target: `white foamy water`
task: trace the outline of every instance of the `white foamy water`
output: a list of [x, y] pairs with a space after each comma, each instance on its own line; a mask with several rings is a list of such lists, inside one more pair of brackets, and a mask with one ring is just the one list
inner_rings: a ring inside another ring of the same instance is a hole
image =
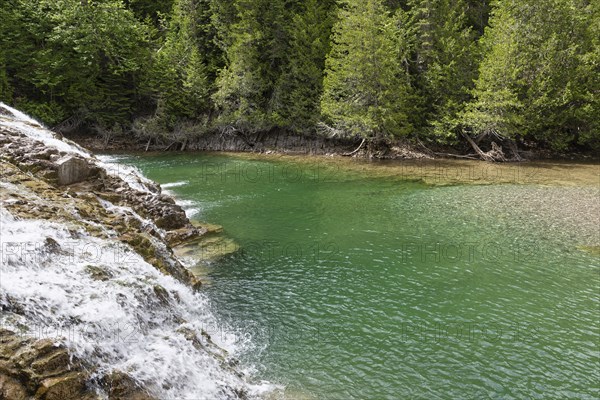
[[[189, 332], [207, 331], [216, 343], [234, 353], [238, 344], [236, 335], [218, 322], [210, 311], [208, 299], [170, 277], [160, 273], [125, 245], [115, 240], [94, 238], [81, 231], [74, 235], [71, 227], [40, 220], [18, 220], [2, 207], [1, 214], [2, 259], [0, 304], [8, 309], [15, 304], [19, 305], [21, 318], [15, 319], [3, 314], [2, 325], [18, 330], [19, 324], [29, 327], [23, 334], [35, 337], [49, 337], [66, 344], [73, 353], [99, 367], [98, 376], [116, 370], [125, 371], [162, 399], [228, 398], [228, 388], [244, 388], [255, 394], [268, 387], [249, 385], [235, 374], [222, 366], [219, 358], [229, 356], [210, 345], [202, 335], [192, 333], [196, 346], [189, 339]], [[47, 238], [59, 243], [60, 249], [53, 248]], [[102, 275], [94, 277], [100, 270]]]
[[179, 187], [187, 185], [190, 182], [186, 181], [178, 181], [180, 182], [175, 182], [163, 184], [160, 186], [165, 189], [176, 187]]
[[[92, 236], [74, 224], [39, 220], [19, 220], [4, 207], [0, 206], [0, 309], [0, 325], [32, 338], [50, 338], [67, 346], [72, 353], [96, 367], [94, 378], [99, 378], [113, 371], [126, 372], [159, 399], [224, 399], [234, 397], [234, 389], [246, 392], [251, 399], [274, 389], [269, 383], [251, 384], [227, 365], [233, 357], [249, 344], [245, 336], [220, 323], [211, 311], [210, 300], [203, 294], [192, 291], [189, 287], [162, 273], [145, 261], [127, 245], [112, 237], [103, 239]], [[126, 180], [130, 186], [139, 190], [151, 191], [152, 182], [143, 177], [136, 169], [115, 164], [110, 158], [96, 159], [77, 145], [60, 140], [38, 123], [20, 112], [0, 103], [1, 107], [10, 111], [14, 116], [0, 116], [0, 125], [18, 130], [31, 138], [63, 151], [94, 159], [96, 163]], [[103, 201], [102, 205], [110, 212], [134, 215], [144, 224], [154, 224], [137, 216], [133, 210]], [[31, 201], [42, 202], [46, 200], [11, 184], [3, 185], [4, 189], [30, 195]], [[100, 397], [107, 395], [98, 387]], [[202, 332], [211, 336], [209, 340]]]
[[153, 192], [152, 188], [153, 182], [144, 177], [137, 168], [116, 163], [113, 157], [107, 156], [96, 157], [92, 153], [73, 142], [67, 139], [61, 137], [44, 127], [41, 123], [21, 112], [9, 106], [4, 103], [0, 102], [0, 107], [10, 112], [11, 115], [4, 115], [0, 114], [0, 123], [3, 126], [22, 133], [33, 139], [37, 140], [43, 143], [48, 147], [54, 148], [63, 152], [79, 155], [92, 160], [99, 166], [105, 169], [109, 175], [117, 176], [129, 184], [130, 188], [145, 192]]
[[143, 192], [150, 193], [155, 191], [151, 188], [154, 186], [153, 182], [148, 179], [135, 167], [118, 163], [118, 158], [110, 155], [101, 155], [94, 157], [98, 160], [97, 164], [105, 169], [109, 175], [115, 176], [120, 178], [128, 184], [132, 188]]
[[202, 210], [198, 202], [191, 200], [182, 199], [176, 197], [175, 193], [168, 191], [164, 192], [168, 194], [175, 198], [177, 204], [185, 210], [186, 216], [190, 219], [196, 217], [200, 214]]
[[9, 106], [4, 103], [0, 102], [0, 107], [5, 109], [10, 112], [13, 116], [0, 114], [0, 123], [4, 126], [25, 134], [29, 137], [43, 142], [46, 146], [55, 148], [60, 151], [77, 154], [86, 157], [92, 157], [90, 152], [67, 139], [62, 139], [57, 135], [46, 128], [39, 122], [23, 113]]

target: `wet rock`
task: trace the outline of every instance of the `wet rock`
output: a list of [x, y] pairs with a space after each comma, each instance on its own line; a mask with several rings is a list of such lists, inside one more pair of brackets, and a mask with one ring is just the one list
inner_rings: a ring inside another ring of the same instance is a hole
[[91, 400], [95, 398], [94, 394], [86, 389], [86, 375], [79, 372], [73, 372], [57, 377], [44, 379], [35, 394], [35, 398], [46, 400]]
[[153, 288], [154, 294], [161, 304], [165, 306], [169, 304], [170, 300], [170, 297], [168, 291], [161, 286], [156, 284]]
[[145, 389], [141, 387], [131, 378], [127, 375], [119, 371], [115, 371], [105, 378], [102, 385], [108, 393], [109, 399], [112, 400], [154, 400], [155, 398], [148, 393]]
[[87, 387], [86, 383], [89, 379], [88, 369], [78, 360], [69, 355], [67, 349], [62, 346], [57, 346], [51, 339], [37, 340], [25, 338], [9, 330], [1, 329], [0, 334], [0, 399], [28, 399], [33, 398], [43, 400], [90, 400], [95, 398], [93, 391]]
[[58, 254], [62, 253], [62, 250], [58, 242], [54, 239], [50, 237], [47, 237], [44, 243], [44, 249], [49, 252], [54, 254]]
[[[138, 255], [161, 272], [174, 278], [196, 290], [200, 289], [201, 283], [173, 254], [168, 238], [178, 241], [194, 240], [205, 233], [206, 229], [192, 226], [183, 209], [169, 196], [161, 194], [159, 185], [147, 184], [151, 193], [130, 187], [128, 183], [99, 167], [94, 159], [50, 148], [40, 141], [14, 130], [0, 126], [0, 148], [0, 180], [12, 184], [0, 192], [0, 199], [7, 210], [16, 218], [56, 221], [66, 225], [71, 239], [78, 239], [84, 234], [124, 242], [136, 253], [134, 263]], [[153, 397], [124, 372], [116, 372], [106, 377], [96, 375], [95, 365], [89, 360], [78, 360], [65, 346], [57, 346], [52, 340], [35, 340], [0, 328], [0, 399], [38, 399], [43, 400], [98, 399], [94, 391], [99, 386], [105, 388], [107, 400], [118, 399], [149, 400]], [[146, 295], [153, 297], [154, 305], [167, 308], [181, 300], [176, 294], [156, 285]], [[28, 316], [23, 303], [5, 296], [0, 312], [17, 316]], [[86, 265], [83, 270], [94, 280], [105, 281], [112, 279], [114, 275], [100, 265]], [[60, 238], [49, 238], [44, 241], [43, 250], [47, 255], [66, 253], [67, 248]], [[119, 292], [116, 303], [123, 305], [132, 300]], [[184, 320], [174, 312], [173, 322], [184, 325]], [[110, 201], [119, 208], [108, 207], [99, 198]], [[29, 332], [27, 326], [13, 323], [25, 332]], [[193, 335], [196, 339], [206, 343], [201, 335]]]
[[101, 193], [97, 193], [98, 197], [99, 197], [104, 200], [111, 202], [113, 204], [118, 204], [121, 200], [121, 195], [117, 193], [107, 192], [99, 192]]
[[173, 230], [181, 228], [187, 225], [188, 221], [184, 211], [182, 210], [178, 210], [175, 208], [171, 208], [165, 210], [163, 215], [162, 215], [156, 219], [155, 224], [160, 228], [168, 230]]
[[86, 272], [91, 275], [92, 279], [100, 281], [106, 281], [112, 278], [113, 277], [111, 273], [100, 267], [91, 265], [87, 265], [85, 268]]
[[69, 363], [69, 356], [66, 350], [62, 348], [53, 348], [48, 355], [35, 360], [31, 364], [31, 371], [37, 376], [53, 376], [62, 374], [68, 371]]
[[15, 400], [26, 400], [28, 397], [26, 389], [19, 381], [6, 375], [0, 374], [0, 399]]
[[185, 242], [193, 240], [203, 235], [208, 232], [206, 229], [191, 227], [192, 226], [169, 231], [168, 231], [165, 238], [168, 243], [172, 246], [176, 246]]
[[186, 340], [190, 341], [195, 348], [200, 349], [204, 349], [205, 347], [199, 339], [197, 334], [192, 329], [184, 327], [177, 329], [177, 332], [181, 333], [184, 337]]
[[193, 276], [192, 287], [194, 291], [198, 291], [202, 288], [202, 284], [201, 280]]
[[0, 107], [0, 116], [14, 117], [13, 113], [9, 110], [1, 106]]
[[53, 184], [58, 183], [58, 175], [57, 171], [53, 170], [46, 170], [40, 172], [40, 177], [44, 180]]
[[161, 194], [158, 198], [163, 202], [169, 203], [171, 204], [175, 204], [175, 200], [171, 197], [167, 195]]

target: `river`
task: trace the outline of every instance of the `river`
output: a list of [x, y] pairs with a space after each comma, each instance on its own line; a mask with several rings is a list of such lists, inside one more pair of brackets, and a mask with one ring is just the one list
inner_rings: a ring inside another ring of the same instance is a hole
[[[150, 178], [164, 185], [181, 201], [193, 219], [223, 226], [210, 254], [228, 253], [194, 268], [206, 283], [204, 289], [223, 326], [236, 331], [243, 345], [240, 363], [254, 368], [254, 377], [285, 385], [285, 399], [341, 399], [569, 398], [594, 399], [599, 397], [600, 284], [598, 247], [600, 243], [599, 165], [555, 163], [494, 165], [481, 163], [441, 161], [378, 164], [344, 159], [189, 153], [111, 156], [121, 163], [134, 165]], [[213, 326], [210, 333], [226, 335], [228, 330]]]

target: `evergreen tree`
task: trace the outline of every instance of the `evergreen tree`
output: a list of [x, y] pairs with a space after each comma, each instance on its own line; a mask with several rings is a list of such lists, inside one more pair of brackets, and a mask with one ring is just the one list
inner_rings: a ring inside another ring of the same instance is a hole
[[339, 12], [338, 22], [334, 25], [331, 51], [326, 61], [326, 76], [324, 82], [324, 92], [321, 103], [323, 115], [338, 127], [348, 133], [369, 138], [386, 138], [405, 135], [413, 131], [408, 116], [412, 113], [411, 98], [411, 90], [407, 73], [401, 61], [405, 55], [406, 48], [405, 37], [405, 19], [401, 9], [395, 17], [385, 8], [381, 0], [350, 0], [345, 2]]
[[290, 44], [284, 71], [279, 79], [274, 97], [273, 111], [277, 114], [275, 118], [283, 125], [288, 126], [295, 130], [303, 131], [314, 127], [320, 116], [320, 98], [322, 94], [325, 60], [330, 48], [330, 43], [329, 39], [333, 23], [332, 12], [333, 2], [325, 2], [317, 0], [308, 0], [292, 18], [289, 29]]
[[475, 134], [490, 134], [511, 138], [527, 138], [559, 148], [563, 148], [578, 138], [598, 135], [593, 127], [597, 118], [597, 85], [595, 95], [592, 80], [597, 80], [597, 64], [591, 60], [594, 50], [590, 28], [598, 17], [591, 9], [592, 5], [585, 6], [582, 2], [569, 0], [537, 0], [519, 1], [509, 0], [495, 3], [489, 27], [483, 38], [485, 57], [480, 67], [480, 76], [476, 83], [475, 100], [470, 104], [464, 118], [465, 125]]
[[458, 121], [457, 116], [470, 97], [469, 93], [478, 70], [475, 35], [468, 23], [464, 10], [468, 8], [463, 0], [411, 0], [410, 5], [410, 24], [415, 43], [414, 47], [415, 79], [420, 95], [422, 114], [423, 133], [433, 133], [438, 140], [453, 135]]
[[[156, 54], [154, 70], [151, 79], [151, 86], [156, 92], [158, 100], [161, 104], [159, 118], [165, 119], [164, 129], [172, 128], [178, 118], [199, 118], [210, 109], [210, 101], [211, 85], [207, 63], [211, 61], [204, 58], [210, 54], [206, 45], [201, 51], [199, 45], [204, 38], [202, 34], [205, 28], [197, 23], [198, 14], [205, 12], [209, 8], [206, 2], [197, 2], [193, 0], [176, 0], [169, 24], [165, 42]], [[197, 9], [202, 5], [206, 9]], [[204, 20], [209, 25], [211, 20]]]
[[161, 18], [168, 15], [173, 9], [174, 0], [129, 0], [125, 2], [131, 10], [132, 9], [134, 13], [139, 20], [149, 20], [158, 27]]
[[287, 39], [284, 27], [284, 5], [283, 0], [272, 1], [260, 0], [237, 0], [235, 4], [238, 19], [231, 28], [231, 35], [226, 52], [228, 64], [221, 72], [217, 80], [218, 89], [213, 98], [220, 109], [223, 122], [256, 129], [267, 129], [274, 124], [272, 113], [275, 84], [281, 73], [287, 50]]
[[38, 0], [4, 0], [0, 9], [0, 97], [52, 126], [74, 115], [89, 125], [122, 131], [136, 118], [158, 136], [186, 132], [230, 126], [257, 132], [279, 127], [302, 133], [314, 130], [320, 120], [347, 134], [383, 140], [408, 135], [450, 143], [458, 132], [522, 140], [562, 149], [569, 145], [600, 146], [600, 3], [587, 0], [302, 0]]
[[121, 1], [107, 0], [100, 2], [83, 2], [76, 0], [55, 1], [45, 0], [34, 2], [16, 0], [9, 12], [13, 16], [7, 37], [9, 45], [4, 50], [10, 82], [15, 90], [14, 103], [25, 110], [51, 124], [55, 123], [79, 110], [85, 110], [88, 117], [103, 125], [110, 126], [118, 121], [122, 122], [131, 118], [135, 104], [136, 88], [135, 81], [149, 55], [148, 32], [146, 26], [135, 19], [132, 12], [124, 7]]

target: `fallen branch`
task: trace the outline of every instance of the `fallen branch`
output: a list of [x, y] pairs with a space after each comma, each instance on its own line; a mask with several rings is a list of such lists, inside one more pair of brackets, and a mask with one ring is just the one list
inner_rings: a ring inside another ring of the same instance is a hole
[[436, 152], [432, 154], [439, 156], [448, 157], [462, 158], [466, 159], [479, 160], [479, 159], [476, 154], [460, 155], [448, 153], [438, 153]]
[[475, 143], [471, 137], [463, 132], [461, 132], [463, 137], [468, 141], [471, 146], [475, 151], [480, 158], [485, 161], [492, 162], [502, 161], [502, 162], [506, 161], [504, 154], [501, 147], [494, 142], [492, 142], [492, 149], [488, 152], [483, 152], [479, 146]]
[[515, 161], [519, 161], [519, 162], [524, 160], [520, 155], [516, 144], [513, 140], [509, 140], [509, 147], [513, 155]]
[[171, 147], [177, 143], [175, 140], [174, 142], [173, 142], [166, 147], [163, 151], [167, 151], [171, 149]]

